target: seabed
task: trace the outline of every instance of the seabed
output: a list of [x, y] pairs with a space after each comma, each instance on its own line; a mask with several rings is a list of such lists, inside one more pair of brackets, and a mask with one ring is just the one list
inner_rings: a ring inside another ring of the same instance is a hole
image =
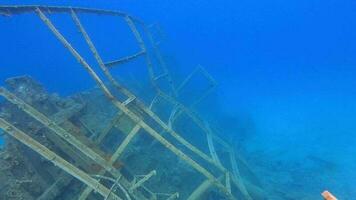
[[[64, 97], [46, 91], [45, 87], [29, 76], [22, 76], [7, 79], [5, 87], [0, 87], [0, 95], [5, 100], [0, 102], [0, 125], [5, 142], [4, 147], [0, 152], [0, 199], [49, 200], [71, 199], [142, 200], [204, 199], [208, 200], [239, 199], [249, 200], [254, 199], [267, 199], [263, 188], [256, 179], [253, 172], [241, 154], [228, 142], [219, 136], [216, 126], [200, 117], [194, 107], [202, 101], [216, 86], [216, 82], [204, 68], [199, 66], [176, 87], [151, 31], [152, 26], [146, 26], [144, 22], [123, 12], [82, 8], [38, 6], [0, 6], [0, 14], [6, 16], [12, 16], [24, 13], [32, 13], [38, 16], [54, 35], [88, 73], [91, 78], [97, 83], [97, 87], [87, 91], [82, 91], [70, 96]], [[105, 63], [79, 18], [94, 14], [99, 18], [103, 15], [115, 16], [124, 20], [137, 41], [140, 51], [135, 54]], [[136, 94], [131, 84], [119, 82], [111, 73], [111, 69], [141, 58], [145, 60], [152, 92], [147, 91], [143, 94]], [[101, 70], [94, 69], [62, 34], [47, 16], [55, 13], [70, 15]], [[194, 76], [203, 76], [209, 86], [200, 96], [188, 104], [180, 102], [180, 95]], [[144, 34], [148, 42], [143, 39]]]

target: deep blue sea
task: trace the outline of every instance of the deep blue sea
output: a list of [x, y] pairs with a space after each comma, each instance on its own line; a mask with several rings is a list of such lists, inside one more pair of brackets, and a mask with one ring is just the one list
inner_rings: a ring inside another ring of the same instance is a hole
[[[214, 108], [207, 106], [201, 111], [210, 118], [226, 115], [226, 119], [219, 119], [224, 126], [244, 130], [244, 133], [228, 131], [224, 137], [240, 147], [262, 181], [270, 186], [287, 193], [305, 194], [306, 199], [322, 199], [320, 193], [324, 190], [329, 190], [341, 199], [349, 200], [356, 199], [356, 118], [356, 0], [272, 0], [268, 1], [254, 0], [200, 0], [190, 1], [146, 0], [68, 1], [1, 0], [0, 5], [23, 4], [65, 5], [126, 11], [148, 23], [159, 23], [163, 33], [164, 53], [172, 70], [186, 75], [198, 65], [204, 66], [219, 84], [213, 95]], [[65, 53], [64, 49], [37, 17], [33, 15], [0, 17], [0, 86], [7, 77], [29, 74], [45, 85], [49, 91], [67, 95], [91, 87], [95, 84], [81, 67], [74, 68], [76, 61]], [[118, 43], [111, 43], [114, 32], [108, 26], [92, 27], [91, 31], [97, 31], [103, 42], [102, 47], [111, 45], [120, 52], [135, 52], [134, 49], [119, 49], [128, 42], [123, 39]], [[63, 30], [68, 28], [67, 36], [75, 38], [76, 30], [68, 30], [73, 26], [64, 19], [55, 21]]]

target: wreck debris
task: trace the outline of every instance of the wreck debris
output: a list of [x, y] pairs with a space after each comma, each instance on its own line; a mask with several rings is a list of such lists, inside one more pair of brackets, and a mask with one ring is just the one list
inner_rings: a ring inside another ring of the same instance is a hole
[[[239, 158], [231, 145], [222, 139], [210, 128], [209, 123], [200, 118], [193, 108], [215, 88], [216, 82], [204, 68], [200, 66], [187, 77], [180, 86], [176, 87], [150, 30], [142, 21], [125, 13], [114, 11], [69, 7], [31, 6], [0, 6], [0, 12], [15, 15], [23, 13], [36, 13], [41, 20], [95, 81], [100, 89], [85, 94], [89, 96], [100, 93], [103, 100], [77, 99], [73, 97], [65, 100], [55, 95], [47, 94], [41, 86], [28, 77], [15, 78], [7, 82], [7, 89], [1, 86], [0, 93], [10, 103], [5, 103], [0, 119], [0, 128], [20, 142], [9, 140], [8, 148], [13, 144], [15, 148], [25, 148], [24, 145], [41, 155], [31, 155], [45, 164], [45, 171], [36, 173], [37, 166], [31, 167], [36, 179], [18, 179], [23, 181], [12, 182], [13, 186], [6, 189], [9, 198], [38, 199], [59, 199], [66, 195], [65, 199], [100, 199], [97, 194], [103, 199], [134, 199], [138, 200], [161, 199], [200, 199], [213, 192], [225, 199], [255, 199], [262, 190], [256, 185], [241, 177], [239, 165]], [[93, 14], [117, 16], [123, 18], [137, 41], [140, 51], [135, 54], [108, 62], [104, 62], [77, 14]], [[115, 78], [110, 71], [114, 66], [132, 61], [141, 56], [145, 58], [149, 77], [154, 90], [154, 97], [151, 102], [145, 102]], [[88, 46], [109, 84], [104, 82], [98, 71], [94, 70], [75, 48], [61, 33], [47, 16], [55, 13], [69, 14]], [[178, 101], [179, 94], [196, 73], [202, 74], [208, 81], [210, 87], [188, 106]], [[179, 127], [175, 127], [176, 122], [182, 119], [192, 121], [201, 131], [203, 140], [207, 140], [210, 155], [192, 143], [182, 135]], [[11, 180], [15, 180], [13, 170], [16, 165], [31, 166], [38, 162], [23, 162], [24, 158], [15, 159], [22, 154], [16, 154], [8, 149], [2, 157], [8, 153], [13, 154], [0, 163], [4, 171], [10, 170]], [[99, 101], [105, 101], [104, 106], [108, 116], [103, 128], [92, 126], [84, 119], [96, 118], [91, 115]], [[149, 50], [137, 26], [142, 27], [149, 40], [149, 45], [153, 46], [153, 53], [162, 69], [160, 74], [156, 74]], [[164, 100], [173, 107], [168, 120], [162, 119], [158, 111], [152, 111]], [[228, 156], [229, 166], [222, 162], [221, 156], [214, 149], [217, 144], [223, 147]], [[122, 137], [115, 140], [118, 144], [109, 149], [105, 148], [106, 138], [111, 136]], [[20, 189], [21, 185], [29, 183], [39, 185], [39, 191]], [[169, 92], [163, 91], [160, 83], [164, 79], [170, 88]], [[185, 177], [196, 177], [194, 184], [187, 184]], [[67, 193], [63, 194], [71, 185], [79, 186]], [[141, 139], [150, 135], [150, 139]], [[54, 166], [45, 162], [52, 162]]]

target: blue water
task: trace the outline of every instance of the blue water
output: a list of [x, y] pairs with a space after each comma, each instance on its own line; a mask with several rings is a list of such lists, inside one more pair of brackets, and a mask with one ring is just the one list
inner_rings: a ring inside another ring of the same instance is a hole
[[[263, 180], [287, 192], [303, 192], [318, 199], [320, 192], [325, 189], [330, 190], [342, 199], [353, 199], [356, 194], [356, 165], [356, 80], [356, 0], [292, 0], [288, 1], [276, 0], [269, 1], [247, 0], [238, 1], [232, 0], [219, 1], [215, 0], [180, 1], [148, 0], [127, 0], [113, 1], [61, 1], [61, 5], [85, 6], [126, 11], [149, 22], [158, 22], [165, 33], [165, 44], [170, 60], [176, 70], [186, 73], [199, 64], [203, 65], [216, 79], [219, 84], [217, 91], [219, 106], [217, 110], [235, 118], [248, 118], [252, 130], [246, 134], [242, 146], [249, 153], [247, 157]], [[52, 91], [67, 94], [90, 87], [93, 84], [82, 69], [73, 67], [75, 61], [70, 57], [56, 59], [63, 48], [34, 16], [33, 20], [17, 19], [0, 19], [0, 55], [8, 55], [1, 59], [0, 78], [1, 82], [12, 75], [30, 74], [43, 83]], [[49, 1], [26, 1], [26, 4], [42, 4], [55, 5]], [[0, 4], [21, 4], [23, 1], [5, 0]], [[235, 140], [241, 139], [236, 132], [225, 137]], [[110, 44], [110, 38], [102, 31], [102, 36]], [[42, 39], [37, 41], [27, 41], [35, 36]], [[42, 63], [38, 65], [38, 57], [43, 57]], [[22, 28], [17, 27], [22, 22], [26, 22]], [[240, 126], [247, 126], [242, 119]], [[42, 56], [45, 51], [47, 56]]]

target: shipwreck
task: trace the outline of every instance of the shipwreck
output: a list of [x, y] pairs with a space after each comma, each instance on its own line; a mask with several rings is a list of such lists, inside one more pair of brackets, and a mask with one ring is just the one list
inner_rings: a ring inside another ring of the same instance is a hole
[[[215, 87], [216, 83], [212, 76], [200, 65], [176, 86], [152, 30], [155, 26], [148, 26], [141, 20], [126, 13], [116, 11], [71, 7], [31, 6], [0, 6], [0, 14], [5, 17], [26, 14], [36, 15], [78, 63], [97, 84], [93, 89], [65, 97], [46, 92], [45, 87], [27, 75], [7, 79], [4, 86], [0, 87], [0, 127], [5, 143], [0, 152], [0, 200], [56, 200], [65, 199], [94, 200], [98, 199], [113, 200], [165, 200], [184, 199], [193, 200], [197, 199], [216, 200], [220, 199], [239, 200], [266, 199], [262, 186], [253, 178], [253, 172], [243, 157], [236, 148], [217, 134], [219, 130], [195, 111], [194, 107], [202, 101]], [[100, 19], [101, 16], [112, 16], [124, 21], [136, 40], [140, 50], [134, 54], [110, 61], [105, 61], [80, 19], [93, 15]], [[48, 15], [69, 15], [99, 68], [94, 68], [56, 27]], [[111, 73], [116, 67], [124, 68], [127, 63], [134, 62], [138, 59], [144, 60], [144, 65], [140, 66], [147, 71], [148, 84], [142, 83], [145, 93], [138, 92], [129, 84], [121, 81]], [[180, 95], [194, 76], [202, 76], [208, 86], [206, 90], [188, 103], [180, 101]]]

